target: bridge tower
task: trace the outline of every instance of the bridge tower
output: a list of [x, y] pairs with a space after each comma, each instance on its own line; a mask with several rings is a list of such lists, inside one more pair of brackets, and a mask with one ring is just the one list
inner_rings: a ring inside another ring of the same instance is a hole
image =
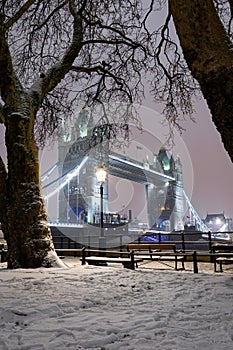
[[183, 222], [185, 211], [184, 201], [184, 197], [183, 192], [184, 192], [183, 185], [183, 174], [182, 165], [179, 155], [175, 161], [171, 155], [170, 163], [171, 165], [172, 175], [175, 179], [173, 185], [174, 205], [170, 220], [171, 221], [171, 225], [175, 231], [183, 230], [184, 228], [184, 222]]
[[183, 192], [183, 178], [182, 165], [178, 156], [175, 161], [172, 155], [170, 158], [165, 147], [161, 147], [153, 165], [156, 171], [164, 173], [164, 174], [174, 178], [174, 181], [160, 182], [153, 184], [146, 185], [147, 205], [149, 227], [157, 230], [174, 231], [183, 230], [184, 205]]
[[[80, 168], [77, 175], [71, 178], [69, 182], [59, 192], [59, 216], [58, 221], [62, 223], [79, 223], [88, 222], [93, 223], [94, 215], [100, 211], [100, 198], [99, 185], [96, 179], [95, 172], [101, 162], [105, 165], [108, 160], [108, 141], [104, 140], [98, 125], [94, 127], [94, 122], [91, 114], [83, 107], [78, 115], [73, 127], [68, 130], [64, 127], [61, 133], [58, 146], [59, 177], [61, 178], [67, 174], [80, 164]], [[104, 212], [108, 212], [108, 179], [104, 185], [104, 195], [103, 204]]]

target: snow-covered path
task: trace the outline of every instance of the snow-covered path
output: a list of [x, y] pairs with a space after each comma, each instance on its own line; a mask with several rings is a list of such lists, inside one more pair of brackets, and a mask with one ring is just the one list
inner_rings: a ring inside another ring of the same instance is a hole
[[9, 271], [1, 267], [0, 271], [0, 350], [61, 350], [66, 349], [133, 350], [137, 349], [144, 350], [174, 350], [178, 349], [191, 350], [233, 350], [233, 273], [216, 274], [208, 272], [202, 272], [197, 274], [187, 271], [160, 270], [155, 268], [149, 268], [141, 267], [135, 271], [128, 270], [121, 267], [95, 267], [83, 266], [79, 264], [72, 264], [66, 269], [45, 269]]

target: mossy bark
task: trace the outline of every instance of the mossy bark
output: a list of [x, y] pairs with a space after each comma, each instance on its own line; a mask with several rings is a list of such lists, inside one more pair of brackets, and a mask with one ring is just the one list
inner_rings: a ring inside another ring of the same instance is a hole
[[216, 11], [213, 0], [207, 0], [203, 1], [197, 0], [169, 0], [170, 10], [172, 14], [176, 29], [183, 51], [184, 56], [194, 78], [199, 82], [203, 95], [206, 100], [212, 115], [212, 119], [222, 138], [223, 144], [233, 162], [233, 47]]

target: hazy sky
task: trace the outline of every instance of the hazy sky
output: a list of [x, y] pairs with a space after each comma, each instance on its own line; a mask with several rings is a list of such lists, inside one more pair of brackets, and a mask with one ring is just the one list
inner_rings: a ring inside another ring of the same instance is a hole
[[205, 217], [207, 213], [217, 213], [224, 212], [226, 216], [233, 218], [233, 188], [232, 184], [233, 176], [233, 165], [229, 157], [222, 144], [220, 136], [212, 122], [209, 110], [204, 101], [202, 101], [196, 105], [196, 112], [195, 116], [196, 120], [195, 124], [189, 121], [185, 124], [186, 130], [182, 136], [185, 143], [189, 150], [193, 166], [194, 175], [193, 188], [193, 193], [191, 201], [201, 217]]
[[[177, 137], [178, 143], [174, 150], [173, 155], [175, 157], [180, 154], [183, 166], [184, 187], [191, 201], [193, 206], [201, 218], [205, 218], [208, 213], [212, 214], [224, 212], [227, 217], [233, 218], [233, 188], [232, 184], [233, 176], [233, 165], [229, 157], [222, 144], [220, 136], [212, 122], [210, 113], [204, 100], [200, 100], [195, 107], [196, 112], [193, 116], [195, 119], [195, 123], [188, 119], [183, 125], [185, 129], [182, 135]], [[148, 128], [152, 136], [158, 136], [161, 131], [155, 132], [152, 127], [153, 122], [158, 124], [158, 120], [154, 120], [153, 110], [156, 111], [156, 106], [153, 102], [148, 104], [149, 108], [149, 120], [151, 124]], [[148, 112], [145, 107], [144, 111], [147, 116]], [[128, 193], [133, 190], [128, 187]], [[124, 188], [122, 184], [122, 192], [124, 192]]]

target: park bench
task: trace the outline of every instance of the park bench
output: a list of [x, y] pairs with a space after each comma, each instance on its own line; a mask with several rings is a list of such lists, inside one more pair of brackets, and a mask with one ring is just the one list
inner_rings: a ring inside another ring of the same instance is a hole
[[176, 250], [176, 245], [174, 244], [167, 244], [163, 243], [159, 244], [149, 243], [144, 243], [136, 244], [132, 243], [127, 245], [127, 250], [130, 251], [134, 251], [134, 255], [135, 259], [140, 258], [144, 260], [153, 260], [162, 262], [163, 261], [174, 261], [175, 263], [175, 270], [178, 270], [178, 261], [182, 263], [182, 269], [185, 269], [184, 263], [185, 257], [182, 253]]
[[[82, 250], [82, 258], [81, 256], [82, 265], [85, 265], [87, 263], [90, 265], [98, 265], [100, 266], [107, 265], [107, 263], [120, 263], [126, 268], [134, 270], [138, 265], [138, 263], [144, 261], [140, 258], [135, 258], [134, 256], [134, 252], [124, 252], [114, 251], [98, 250], [94, 250], [86, 249], [85, 246]], [[91, 254], [96, 254], [94, 255], [89, 255]]]
[[219, 271], [222, 272], [223, 272], [223, 264], [233, 264], [233, 245], [225, 244], [214, 244], [212, 247], [213, 252], [214, 264], [214, 271], [217, 272], [217, 264], [219, 264]]

